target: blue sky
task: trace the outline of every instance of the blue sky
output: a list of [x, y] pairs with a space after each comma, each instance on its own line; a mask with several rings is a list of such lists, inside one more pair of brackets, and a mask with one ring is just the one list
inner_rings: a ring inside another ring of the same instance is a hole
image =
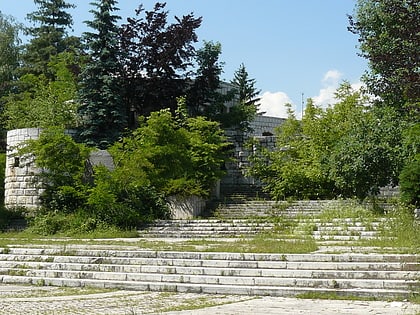
[[[229, 82], [241, 63], [244, 63], [251, 78], [256, 78], [256, 87], [261, 90], [262, 102], [261, 109], [271, 116], [285, 116], [284, 103], [289, 102], [293, 104], [298, 114], [301, 110], [302, 92], [305, 98], [312, 97], [317, 103], [325, 106], [333, 102], [332, 95], [339, 83], [346, 80], [358, 87], [361, 76], [367, 68], [366, 60], [358, 56], [357, 37], [347, 30], [348, 23], [347, 14], [352, 14], [356, 1], [352, 0], [167, 0], [166, 9], [170, 11], [169, 16], [180, 16], [193, 12], [196, 17], [203, 16], [203, 24], [197, 32], [201, 46], [203, 40], [220, 42], [222, 46], [221, 60], [225, 63], [222, 78]], [[0, 0], [0, 10], [3, 14], [12, 15], [19, 21], [26, 24], [25, 15], [35, 10], [35, 6], [32, 0]], [[73, 15], [75, 35], [79, 35], [87, 29], [83, 21], [91, 19], [89, 0], [67, 0], [67, 2], [75, 4], [78, 8], [68, 11]], [[134, 11], [142, 2], [146, 10], [152, 9], [156, 1], [146, 0], [118, 0], [119, 14], [124, 22], [126, 17], [134, 16]]]

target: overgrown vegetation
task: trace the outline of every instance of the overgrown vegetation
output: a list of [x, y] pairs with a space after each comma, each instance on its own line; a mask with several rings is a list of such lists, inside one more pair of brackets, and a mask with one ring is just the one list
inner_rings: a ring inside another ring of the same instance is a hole
[[190, 118], [187, 114], [180, 99], [180, 107], [175, 117], [168, 109], [152, 113], [150, 117], [142, 119], [139, 128], [110, 148], [116, 167], [111, 170], [102, 165], [92, 166], [88, 163], [90, 149], [83, 144], [78, 143], [61, 129], [57, 128], [45, 129], [37, 140], [29, 140], [19, 151], [19, 156], [26, 156], [28, 163], [34, 162], [40, 170], [37, 181], [44, 188], [41, 198], [42, 208], [31, 221], [31, 231], [44, 235], [64, 233], [73, 234], [89, 233], [95, 230], [116, 227], [129, 230], [158, 218], [167, 218], [169, 214], [164, 198], [171, 195], [192, 195], [207, 196], [215, 181], [222, 176], [221, 165], [226, 161], [228, 154], [226, 150], [228, 145], [218, 123], [208, 121], [201, 117]]
[[[280, 200], [291, 197], [299, 199], [351, 198], [356, 197], [362, 200], [368, 196], [377, 194], [380, 187], [397, 183], [402, 160], [402, 134], [405, 124], [398, 119], [398, 114], [392, 109], [367, 108], [365, 104], [367, 100], [360, 92], [353, 90], [349, 83], [343, 83], [336, 93], [338, 101], [335, 105], [324, 110], [309, 100], [302, 121], [298, 121], [290, 109], [287, 121], [279, 127], [276, 133], [277, 138], [276, 149], [272, 151], [262, 148], [255, 154], [251, 158], [252, 165], [250, 169], [250, 174], [259, 178], [266, 184], [266, 188], [273, 197]], [[255, 149], [259, 143], [252, 143]]]

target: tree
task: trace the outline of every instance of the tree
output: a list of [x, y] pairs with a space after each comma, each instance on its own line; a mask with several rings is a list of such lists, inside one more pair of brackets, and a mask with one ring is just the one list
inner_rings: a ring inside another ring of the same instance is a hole
[[415, 109], [419, 114], [420, 102], [420, 75], [419, 71], [420, 41], [419, 27], [420, 23], [420, 3], [415, 0], [358, 0], [354, 16], [349, 17], [350, 25], [349, 30], [359, 36], [361, 55], [369, 60], [370, 72], [366, 74], [364, 81], [372, 94], [380, 97], [380, 101], [385, 105], [394, 107], [400, 110], [409, 109]]
[[19, 37], [19, 33], [22, 29], [22, 26], [15, 21], [12, 17], [5, 16], [0, 11], [0, 99], [13, 91], [13, 88], [17, 79], [17, 69], [19, 68], [20, 58], [20, 45], [21, 41]]
[[76, 7], [63, 0], [33, 0], [39, 9], [27, 15], [28, 20], [35, 25], [26, 29], [26, 33], [32, 37], [30, 41], [26, 46], [25, 52], [23, 58], [25, 62], [23, 72], [37, 75], [44, 74], [50, 80], [54, 79], [49, 70], [48, 64], [53, 56], [57, 56], [60, 53], [71, 50], [78, 46], [79, 40], [75, 37], [68, 36], [68, 30], [73, 24], [73, 20], [71, 15], [66, 10]]
[[[175, 16], [175, 22], [168, 25], [168, 11], [165, 11], [165, 3], [156, 3], [152, 11], [145, 11], [141, 5], [135, 12], [137, 17], [127, 19], [127, 23], [121, 27], [121, 49], [125, 54], [122, 60], [123, 67], [125, 100], [129, 105], [130, 109], [138, 115], [148, 115], [153, 111], [169, 107], [175, 111], [177, 104], [176, 98], [185, 94], [187, 70], [191, 66], [195, 51], [193, 44], [197, 41], [196, 29], [201, 25], [201, 18], [194, 18], [192, 13], [179, 18]], [[132, 127], [137, 122], [132, 122]]]
[[401, 192], [401, 198], [404, 202], [415, 205], [416, 207], [420, 206], [420, 130], [420, 122], [414, 122], [403, 131], [403, 139], [402, 143], [403, 149], [403, 155], [405, 162], [399, 177], [400, 188]]
[[38, 140], [29, 140], [25, 144], [19, 151], [19, 155], [30, 155], [34, 157], [36, 166], [40, 169], [39, 177], [44, 191], [41, 197], [42, 204], [47, 211], [74, 212], [84, 205], [87, 190], [84, 183], [85, 168], [86, 162], [89, 156], [89, 149], [85, 146], [74, 141], [71, 136], [65, 134], [64, 129], [55, 127], [44, 129]]
[[294, 113], [289, 111], [289, 118], [277, 131], [276, 150], [272, 152], [264, 151], [259, 155], [253, 156], [251, 174], [255, 175], [267, 184], [267, 188], [275, 198], [281, 199], [289, 197], [304, 198], [356, 197], [362, 200], [367, 197], [378, 193], [379, 188], [391, 184], [396, 184], [402, 164], [401, 136], [404, 125], [399, 122], [396, 110], [388, 107], [384, 108], [367, 107], [365, 97], [359, 92], [353, 90], [348, 82], [344, 82], [338, 89], [335, 96], [338, 101], [335, 105], [324, 110], [316, 106], [309, 100], [302, 122], [296, 120]]
[[123, 70], [119, 62], [122, 58], [120, 55], [118, 40], [119, 29], [116, 22], [121, 18], [112, 13], [118, 10], [116, 0], [103, 0], [91, 4], [97, 8], [91, 11], [94, 16], [94, 20], [85, 22], [89, 27], [96, 31], [96, 33], [88, 32], [84, 33], [84, 41], [89, 49], [88, 54], [88, 58], [80, 76], [79, 100], [80, 100], [79, 114], [82, 120], [82, 125], [80, 131], [80, 136], [83, 141], [91, 146], [97, 146], [101, 148], [106, 148], [118, 139], [121, 133], [127, 126], [127, 109], [124, 104], [122, 96], [122, 76]]
[[196, 61], [197, 63], [197, 68], [194, 80], [187, 94], [187, 106], [190, 113], [195, 116], [202, 115], [216, 121], [221, 121], [221, 117], [226, 111], [226, 102], [233, 100], [234, 95], [234, 91], [228, 88], [227, 91], [222, 92], [222, 86], [220, 76], [223, 70], [223, 63], [219, 61], [219, 59], [222, 49], [221, 44], [217, 42], [215, 43], [205, 41], [203, 47], [197, 51]]
[[78, 58], [73, 53], [67, 52], [63, 52], [52, 58], [48, 65], [51, 74], [55, 77], [55, 81], [50, 81], [43, 75], [26, 74], [20, 78], [19, 85], [27, 87], [25, 91], [17, 94], [13, 93], [4, 98], [5, 103], [2, 115], [6, 129], [27, 128], [45, 128], [50, 127], [75, 128], [78, 124], [78, 117], [77, 112], [78, 104], [76, 100], [77, 92], [77, 86], [76, 77], [72, 70], [72, 65], [78, 64]]
[[234, 102], [237, 103], [231, 107], [225, 117], [225, 121], [224, 126], [235, 127], [243, 131], [250, 131], [250, 122], [254, 120], [258, 112], [258, 104], [259, 99], [258, 96], [260, 91], [255, 88], [256, 80], [250, 78], [244, 64], [241, 64], [238, 70], [234, 73], [234, 77], [231, 84], [235, 92]]
[[183, 194], [188, 195], [195, 194], [207, 196], [214, 183], [223, 175], [221, 167], [227, 157], [226, 148], [228, 144], [217, 122], [210, 122], [201, 117], [189, 117], [182, 115], [175, 116], [166, 108], [165, 110], [154, 112], [146, 119], [141, 120], [139, 128], [135, 130], [131, 136], [122, 138], [123, 140], [112, 147], [112, 151], [118, 172], [122, 172], [126, 185], [134, 184], [153, 187], [158, 191], [163, 192], [166, 196], [176, 194]]

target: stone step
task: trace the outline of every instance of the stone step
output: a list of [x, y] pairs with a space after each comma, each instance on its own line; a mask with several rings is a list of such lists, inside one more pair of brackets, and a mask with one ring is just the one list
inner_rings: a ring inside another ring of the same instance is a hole
[[33, 270], [45, 270], [57, 272], [57, 273], [65, 270], [69, 271], [92, 272], [130, 273], [165, 274], [193, 275], [214, 276], [258, 277], [291, 278], [332, 279], [354, 279], [397, 280], [418, 280], [420, 275], [420, 271], [394, 270], [331, 270], [309, 269], [285, 269], [253, 268], [249, 269], [243, 268], [209, 267], [203, 267], [169, 266], [161, 264], [151, 265], [132, 265], [110, 264], [93, 264], [71, 263], [39, 262], [27, 261], [23, 263], [14, 261], [0, 261], [0, 274], [6, 274], [27, 273]]
[[381, 289], [355, 288], [343, 289], [337, 288], [335, 283], [331, 282], [332, 287], [328, 288], [293, 287], [240, 285], [194, 284], [174, 282], [176, 283], [151, 282], [129, 281], [118, 281], [83, 279], [37, 278], [18, 276], [0, 276], [1, 283], [10, 284], [30, 284], [56, 286], [71, 287], [87, 287], [114, 288], [130, 290], [147, 291], [158, 291], [188, 293], [221, 294], [248, 295], [263, 296], [294, 296], [298, 294], [311, 292], [322, 293], [334, 293], [344, 296], [348, 295], [352, 296], [384, 298], [389, 297], [407, 297], [413, 292], [406, 289]]
[[420, 255], [362, 254], [325, 254], [321, 253], [301, 254], [266, 254], [244, 253], [158, 251], [146, 250], [92, 249], [86, 246], [79, 246], [12, 247], [1, 250], [0, 259], [0, 282], [67, 286], [91, 286], [95, 287], [165, 291], [260, 295], [287, 296], [305, 292], [334, 292], [345, 295], [374, 296], [379, 293], [383, 296], [397, 296], [406, 297], [413, 292], [420, 291], [419, 277], [420, 271]]
[[376, 262], [399, 263], [420, 263], [420, 255], [410, 254], [387, 254], [373, 253], [369, 254], [355, 253], [342, 253], [338, 254], [326, 253], [291, 254], [251, 253], [211, 252], [204, 252], [184, 251], [186, 252], [170, 251], [140, 250], [119, 250], [115, 248], [93, 249], [89, 246], [75, 245], [57, 246], [51, 245], [42, 247], [36, 246], [32, 247], [20, 246], [10, 246], [4, 249], [0, 248], [0, 260], [4, 258], [23, 255], [63, 257], [70, 257], [74, 256], [81, 257], [85, 256], [89, 257], [112, 258], [145, 258], [168, 259], [192, 259], [230, 261], [232, 260], [257, 262], [261, 261], [286, 262]]
[[420, 285], [417, 280], [397, 279], [378, 279], [340, 278], [328, 279], [320, 278], [276, 277], [260, 276], [254, 277], [232, 276], [192, 275], [188, 274], [146, 273], [109, 272], [91, 271], [52, 270], [34, 269], [12, 269], [11, 272], [21, 272], [18, 276], [29, 277], [34, 279], [38, 278], [81, 279], [113, 281], [136, 282], [167, 283], [179, 283], [224, 285], [263, 286], [297, 287], [318, 288], [316, 287], [343, 289], [359, 288], [360, 289], [387, 289], [402, 290], [408, 287], [419, 291]]

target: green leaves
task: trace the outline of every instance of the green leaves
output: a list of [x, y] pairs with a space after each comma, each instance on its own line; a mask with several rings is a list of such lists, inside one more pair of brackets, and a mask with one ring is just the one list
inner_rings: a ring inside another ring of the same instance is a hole
[[193, 118], [183, 117], [174, 117], [168, 109], [153, 113], [148, 118], [143, 120], [140, 127], [134, 131], [132, 136], [123, 138], [122, 142], [113, 146], [112, 150], [117, 166], [117, 172], [121, 171], [121, 175], [126, 174], [127, 183], [135, 181], [137, 176], [152, 186], [168, 195], [177, 193], [206, 195], [216, 180], [222, 176], [221, 166], [227, 157], [225, 150], [227, 143], [225, 138], [217, 123], [208, 121], [201, 117]]
[[26, 74], [20, 78], [20, 84], [28, 87], [25, 92], [18, 94], [10, 94], [7, 98], [3, 98], [6, 102], [4, 109], [3, 116], [5, 120], [5, 128], [10, 129], [25, 128], [29, 127], [44, 128], [53, 126], [65, 128], [74, 128], [78, 123], [78, 116], [77, 114], [78, 104], [75, 100], [76, 96], [76, 84], [74, 75], [70, 70], [70, 65], [74, 64], [74, 54], [65, 52], [52, 59], [49, 65], [56, 78], [54, 81], [50, 81], [43, 75]]
[[[257, 163], [253, 162], [254, 173], [265, 182], [272, 195], [279, 199], [288, 197], [305, 198], [355, 197], [362, 199], [371, 194], [376, 194], [379, 188], [391, 184], [396, 184], [401, 165], [402, 154], [401, 149], [401, 135], [405, 125], [399, 120], [399, 116], [396, 110], [391, 108], [374, 108], [366, 107], [364, 97], [358, 92], [352, 90], [348, 83], [344, 82], [335, 95], [340, 99], [337, 104], [324, 110], [316, 106], [309, 99], [302, 121], [297, 121], [292, 112], [284, 124], [277, 130], [277, 150], [271, 153], [263, 153], [260, 158], [256, 157]], [[262, 168], [264, 159], [268, 160], [268, 164]]]
[[413, 105], [420, 100], [419, 89], [418, 56], [420, 52], [419, 44], [420, 5], [417, 0], [358, 0], [356, 7], [355, 14], [349, 18], [350, 22], [349, 30], [359, 36], [361, 55], [369, 60], [370, 72], [365, 76], [365, 81], [371, 93], [382, 98], [377, 102], [403, 110], [409, 109], [413, 106], [418, 113], [418, 106]]

